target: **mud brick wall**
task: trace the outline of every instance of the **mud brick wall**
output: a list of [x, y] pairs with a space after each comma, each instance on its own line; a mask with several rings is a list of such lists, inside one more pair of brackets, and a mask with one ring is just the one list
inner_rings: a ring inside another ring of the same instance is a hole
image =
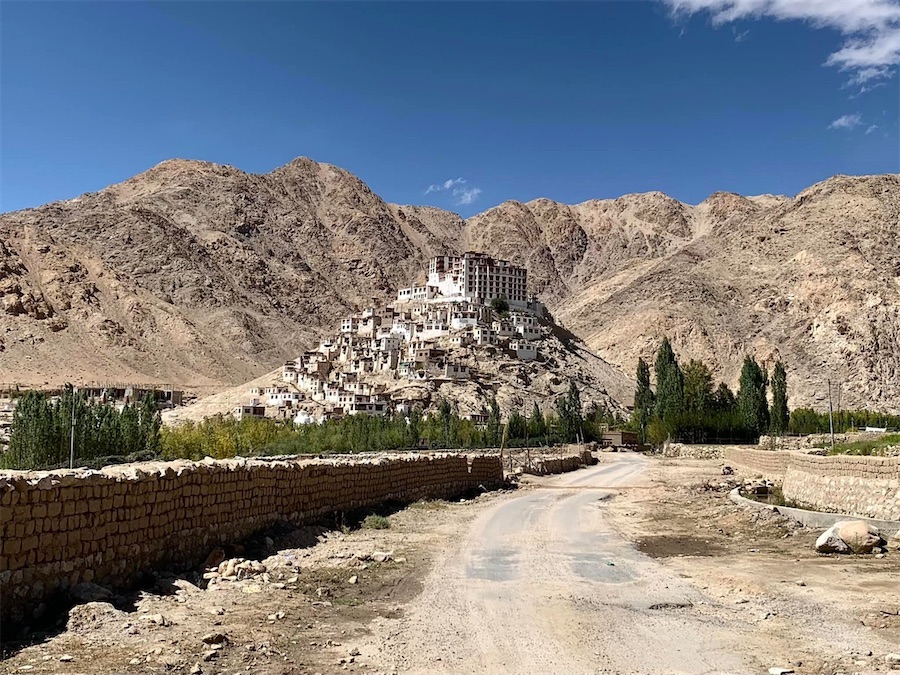
[[782, 488], [785, 499], [808, 508], [864, 516], [884, 520], [900, 520], [900, 458], [853, 456], [845, 455], [825, 456], [791, 453]]
[[99, 471], [11, 472], [0, 475], [0, 541], [0, 621], [21, 621], [25, 610], [55, 593], [81, 582], [94, 582], [114, 588], [127, 587], [144, 571], [198, 565], [218, 543], [238, 541], [282, 518], [300, 524], [322, 515], [375, 505], [389, 500], [412, 501], [422, 498], [447, 498], [482, 485], [493, 486], [504, 480], [500, 457], [472, 457], [453, 455], [382, 456], [363, 459], [289, 460], [224, 460], [220, 461], [148, 463], [109, 467]]
[[725, 451], [725, 461], [747, 473], [782, 482], [782, 491], [786, 500], [810, 509], [870, 517], [885, 520], [900, 520], [900, 458], [843, 455], [827, 456], [805, 454], [800, 452], [755, 450], [730, 448]]
[[529, 467], [525, 467], [524, 472], [529, 474], [540, 475], [562, 473], [576, 470], [583, 466], [593, 463], [593, 458], [590, 453], [586, 451], [583, 453], [579, 451], [578, 454], [568, 455], [560, 457], [540, 457], [532, 459]]
[[738, 446], [729, 446], [724, 449], [724, 459], [727, 464], [753, 474], [757, 474], [771, 480], [782, 480], [786, 472], [788, 460], [792, 453], [751, 449]]

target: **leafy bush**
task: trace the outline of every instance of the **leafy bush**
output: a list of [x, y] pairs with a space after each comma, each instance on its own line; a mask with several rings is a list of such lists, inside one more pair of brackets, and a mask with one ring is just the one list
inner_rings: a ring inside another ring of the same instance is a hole
[[362, 523], [362, 527], [366, 529], [389, 529], [391, 526], [390, 520], [386, 517], [373, 514], [365, 518]]

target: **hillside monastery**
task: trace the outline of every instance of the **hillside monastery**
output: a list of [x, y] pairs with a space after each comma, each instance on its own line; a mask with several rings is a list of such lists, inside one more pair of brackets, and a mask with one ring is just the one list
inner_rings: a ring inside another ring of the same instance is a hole
[[[337, 333], [283, 366], [280, 385], [250, 390], [250, 403], [233, 409], [234, 416], [292, 416], [297, 424], [354, 414], [382, 415], [408, 411], [411, 403], [386, 396], [386, 381], [401, 380], [466, 381], [471, 375], [467, 366], [453, 359], [455, 349], [488, 346], [503, 350], [523, 361], [539, 359], [539, 344], [543, 336], [544, 307], [535, 297], [526, 295], [527, 270], [480, 253], [468, 252], [461, 256], [438, 256], [430, 260], [426, 285], [400, 289], [394, 302], [383, 308], [370, 307], [343, 319]], [[495, 299], [506, 299], [510, 310], [500, 315], [490, 305]]]

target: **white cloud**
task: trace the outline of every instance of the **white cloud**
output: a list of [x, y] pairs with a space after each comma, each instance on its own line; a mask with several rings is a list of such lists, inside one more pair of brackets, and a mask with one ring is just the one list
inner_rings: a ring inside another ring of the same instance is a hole
[[738, 43], [745, 41], [750, 32], [749, 29], [742, 32], [738, 32], [734, 27], [732, 31], [733, 33], [735, 42]]
[[778, 20], [796, 20], [808, 22], [817, 28], [828, 28], [836, 30], [843, 36], [844, 42], [838, 50], [829, 55], [825, 63], [849, 74], [850, 83], [856, 85], [891, 77], [900, 60], [900, 0], [662, 0], [677, 14], [711, 13], [714, 26], [718, 26], [744, 19], [769, 17]]
[[449, 179], [439, 184], [433, 184], [428, 187], [425, 192], [426, 196], [429, 193], [449, 190], [455, 186], [465, 184], [467, 181], [461, 177], [456, 179]]
[[828, 126], [829, 129], [851, 129], [861, 125], [862, 121], [860, 114], [848, 114], [840, 117], [831, 122]]
[[468, 189], [456, 189], [452, 192], [456, 198], [456, 205], [468, 205], [473, 203], [483, 191], [479, 188], [475, 187]]
[[865, 135], [868, 135], [875, 131], [879, 128], [878, 125], [873, 124], [868, 127], [865, 132]]
[[441, 183], [429, 185], [424, 194], [426, 195], [437, 192], [450, 192], [454, 199], [455, 205], [467, 205], [471, 204], [479, 197], [482, 191], [479, 187], [467, 187], [467, 180], [461, 177], [454, 179], [449, 179]]

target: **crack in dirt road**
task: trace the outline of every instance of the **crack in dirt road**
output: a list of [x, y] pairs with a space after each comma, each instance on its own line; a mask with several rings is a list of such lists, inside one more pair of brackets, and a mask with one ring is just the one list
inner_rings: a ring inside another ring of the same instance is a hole
[[620, 455], [615, 462], [550, 479], [543, 487], [494, 505], [476, 518], [459, 542], [458, 549], [436, 560], [422, 593], [399, 623], [387, 624], [370, 646], [380, 659], [402, 672], [479, 673], [611, 672], [684, 672], [695, 673], [754, 670], [735, 648], [736, 636], [716, 612], [707, 610], [709, 599], [683, 579], [637, 550], [609, 526], [602, 512], [603, 491], [584, 489], [596, 486], [639, 487], [646, 460], [638, 455]]

